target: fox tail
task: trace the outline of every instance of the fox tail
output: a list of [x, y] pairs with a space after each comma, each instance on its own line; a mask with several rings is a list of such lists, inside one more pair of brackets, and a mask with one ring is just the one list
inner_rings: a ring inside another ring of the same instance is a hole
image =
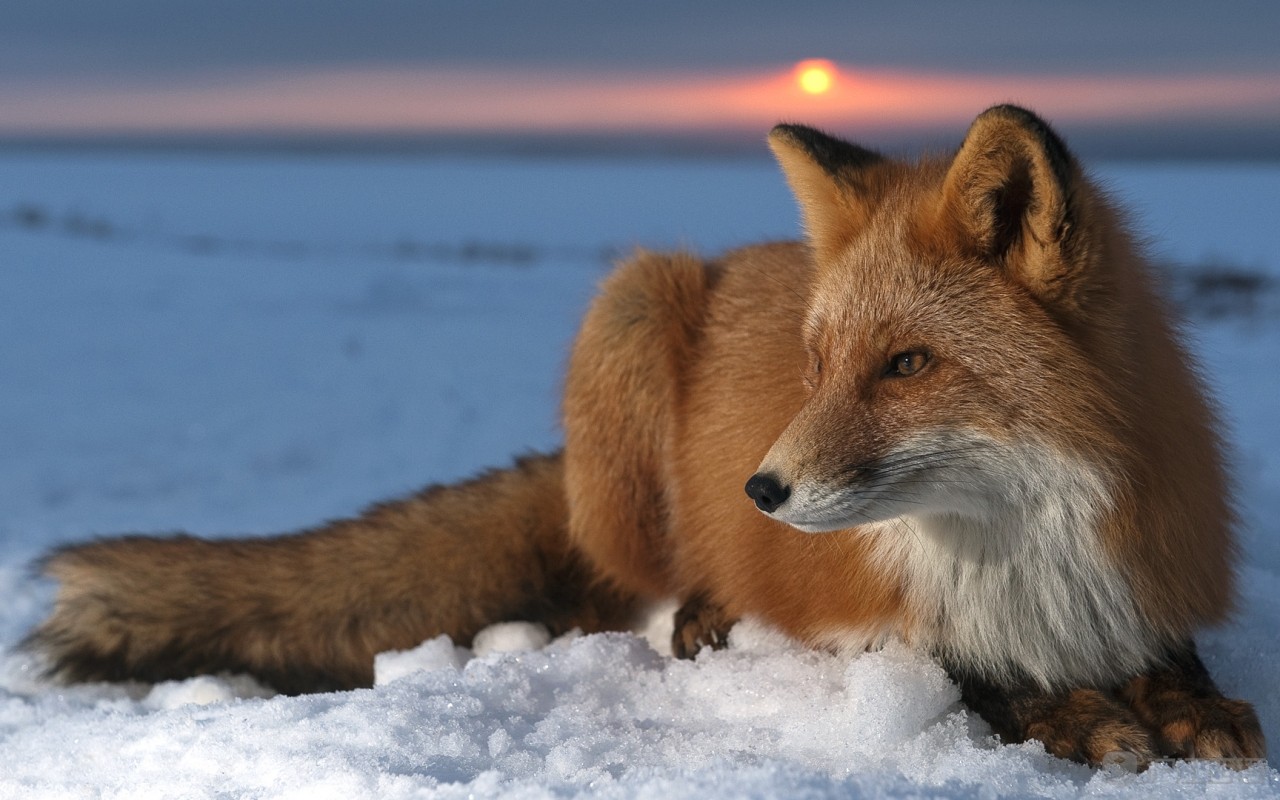
[[371, 686], [375, 653], [409, 648], [442, 633], [465, 645], [484, 626], [503, 620], [541, 621], [555, 634], [575, 628], [591, 631], [626, 628], [636, 610], [637, 599], [600, 580], [569, 540], [562, 460], [557, 454], [526, 457], [514, 465], [456, 485], [431, 487], [406, 499], [374, 506], [357, 517], [278, 537], [209, 541], [190, 536], [126, 536], [66, 547], [49, 554], [40, 566], [60, 584], [53, 611], [26, 639], [23, 646], [44, 656], [54, 677], [77, 681], [168, 680], [219, 672], [247, 673], [288, 694]]

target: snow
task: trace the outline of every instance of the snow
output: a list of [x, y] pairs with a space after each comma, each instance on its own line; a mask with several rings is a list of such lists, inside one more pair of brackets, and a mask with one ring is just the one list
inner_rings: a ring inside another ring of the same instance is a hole
[[[935, 663], [897, 643], [856, 657], [805, 650], [750, 620], [733, 629], [730, 648], [685, 663], [669, 656], [670, 606], [635, 634], [560, 637], [525, 622], [494, 625], [468, 650], [440, 637], [409, 651], [379, 655], [373, 689], [293, 698], [276, 696], [243, 676], [210, 676], [156, 685], [50, 685], [33, 659], [10, 649], [47, 610], [53, 586], [29, 573], [28, 563], [51, 546], [109, 532], [189, 530], [207, 536], [281, 531], [352, 513], [371, 501], [508, 462], [514, 453], [557, 445], [556, 397], [568, 342], [609, 256], [640, 246], [689, 246], [705, 252], [796, 233], [796, 212], [775, 167], [764, 161], [489, 160], [0, 153], [0, 648], [0, 797], [609, 797], [1279, 797], [1280, 773], [1263, 764], [1238, 773], [1210, 763], [1158, 764], [1143, 774], [1089, 769], [1049, 757], [1037, 744], [997, 745]], [[1225, 691], [1255, 703], [1271, 742], [1280, 741], [1280, 427], [1276, 420], [1280, 261], [1280, 166], [1105, 165], [1096, 172], [1137, 210], [1139, 224], [1184, 284], [1196, 264], [1264, 276], [1260, 297], [1225, 315], [1193, 310], [1194, 346], [1229, 418], [1245, 528], [1239, 613], [1232, 625], [1201, 636], [1202, 654]]]

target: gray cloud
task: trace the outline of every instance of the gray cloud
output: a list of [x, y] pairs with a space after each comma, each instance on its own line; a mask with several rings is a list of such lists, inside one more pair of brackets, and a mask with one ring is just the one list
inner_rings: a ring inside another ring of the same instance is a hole
[[977, 4], [920, 0], [873, 2], [775, 2], [660, 0], [618, 3], [593, 0], [472, 0], [463, 3], [428, 0], [225, 0], [216, 3], [187, 0], [7, 0], [0, 9], [0, 80], [163, 80], [166, 76], [359, 65], [445, 64], [510, 67], [644, 69], [729, 69], [780, 64], [817, 55], [863, 66], [1003, 72], [1179, 72], [1280, 70], [1280, 4], [1269, 0], [1208, 3], [1095, 0], [1045, 3], [1005, 0]]

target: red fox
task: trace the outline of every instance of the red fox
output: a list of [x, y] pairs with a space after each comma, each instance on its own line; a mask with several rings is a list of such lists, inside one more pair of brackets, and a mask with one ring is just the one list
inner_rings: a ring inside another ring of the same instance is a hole
[[799, 125], [778, 125], [768, 140], [800, 204], [807, 240], [744, 248], [709, 262], [684, 253], [635, 255], [604, 282], [573, 349], [563, 403], [564, 451], [374, 508], [357, 518], [274, 539], [222, 541], [134, 536], [67, 547], [48, 556], [43, 567], [61, 583], [54, 610], [25, 642], [47, 658], [52, 674], [73, 680], [170, 679], [202, 672], [245, 671], [291, 694], [371, 684], [373, 655], [445, 633], [464, 644], [486, 624], [508, 619], [542, 620], [552, 631], [625, 629], [642, 603], [673, 595], [682, 601], [672, 647], [682, 657], [718, 645], [736, 618], [751, 614], [816, 647], [869, 647], [898, 636], [939, 658], [966, 701], [1008, 743], [1038, 738], [1055, 755], [1095, 764], [1115, 750], [1137, 757], [1264, 757], [1265, 742], [1251, 706], [1221, 696], [1196, 653], [1191, 634], [1229, 613], [1233, 580], [1233, 517], [1213, 414], [1141, 255], [1115, 209], [1044, 120], [1016, 106], [997, 106], [978, 116], [954, 156], [903, 163]]

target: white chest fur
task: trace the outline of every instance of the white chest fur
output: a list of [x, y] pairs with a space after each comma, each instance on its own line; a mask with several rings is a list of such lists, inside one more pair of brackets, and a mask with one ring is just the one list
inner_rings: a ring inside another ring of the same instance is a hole
[[1161, 642], [1135, 605], [1129, 583], [1105, 554], [1097, 526], [1112, 500], [1106, 482], [1098, 471], [1041, 444], [1010, 445], [987, 440], [969, 451], [975, 454], [971, 463], [948, 468], [951, 475], [935, 477], [944, 485], [965, 481], [963, 512], [943, 510], [907, 515], [872, 526], [885, 567], [902, 573], [908, 602], [921, 625], [912, 637], [918, 643], [996, 679], [1010, 678], [1020, 671], [1047, 687], [1113, 683], [1143, 669], [1160, 653]]

